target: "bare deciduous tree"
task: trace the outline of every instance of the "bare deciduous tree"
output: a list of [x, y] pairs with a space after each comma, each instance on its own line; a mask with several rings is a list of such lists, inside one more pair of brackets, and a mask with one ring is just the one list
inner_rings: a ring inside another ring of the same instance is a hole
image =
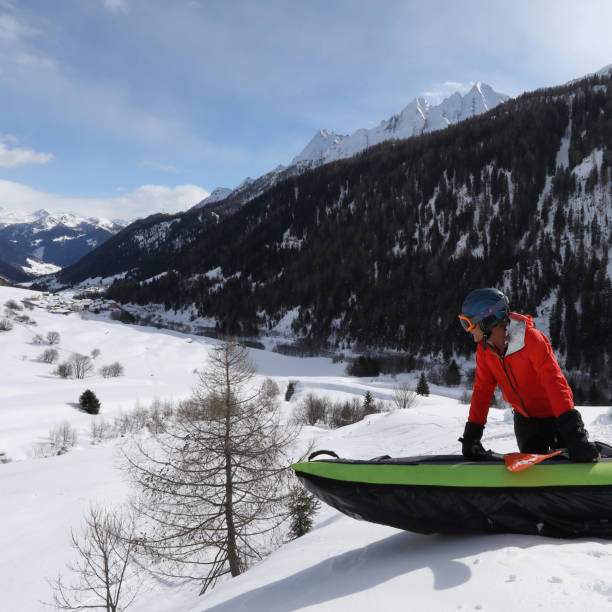
[[58, 365], [56, 369], [54, 370], [54, 374], [62, 378], [69, 378], [73, 376], [73, 371], [72, 364], [68, 362], [65, 362]]
[[72, 546], [77, 555], [77, 560], [66, 568], [73, 574], [73, 580], [68, 585], [60, 575], [50, 583], [53, 593], [52, 605], [58, 610], [105, 610], [109, 612], [118, 612], [129, 607], [137, 595], [140, 584], [139, 573], [133, 561], [137, 543], [136, 534], [136, 524], [133, 516], [107, 510], [100, 507], [92, 507], [86, 516], [84, 524], [79, 533], [72, 532]]
[[50, 349], [45, 349], [38, 359], [42, 362], [52, 364], [56, 362], [58, 358], [58, 351], [55, 349], [48, 348]]
[[83, 379], [88, 375], [92, 374], [94, 370], [90, 357], [88, 356], [77, 353], [74, 353], [70, 358], [69, 362], [72, 367], [72, 372], [75, 378], [79, 379]]
[[90, 425], [90, 436], [92, 444], [97, 444], [113, 436], [113, 428], [111, 424], [107, 422], [101, 417], [94, 416], [91, 420]]
[[99, 370], [100, 375], [105, 378], [117, 377], [122, 376], [124, 372], [123, 366], [118, 362], [111, 363], [113, 364], [102, 366]]
[[310, 393], [301, 401], [294, 410], [293, 415], [294, 420], [299, 423], [313, 426], [320, 422], [325, 422], [327, 414], [330, 409], [330, 403], [328, 399], [324, 397], [322, 398]]
[[55, 454], [59, 455], [64, 454], [69, 451], [70, 448], [76, 446], [77, 442], [77, 434], [76, 429], [72, 427], [68, 421], [64, 421], [63, 423], [51, 430], [49, 434], [50, 444]]
[[409, 409], [416, 403], [416, 392], [405, 383], [403, 383], [395, 387], [394, 386], [392, 400], [396, 408], [401, 409]]
[[280, 390], [278, 384], [274, 380], [270, 378], [266, 378], [261, 386], [261, 392], [264, 396], [276, 398], [280, 395]]
[[60, 342], [60, 336], [59, 332], [55, 331], [49, 331], [46, 337], [47, 341], [50, 345], [59, 344]]
[[287, 467], [290, 462], [285, 453], [298, 431], [281, 421], [277, 410], [271, 410], [268, 402], [261, 401], [260, 392], [254, 385], [254, 368], [244, 347], [229, 340], [211, 351], [208, 362], [190, 401], [178, 410], [176, 420], [147, 447], [139, 442], [137, 452], [127, 453], [128, 469], [140, 493], [136, 508], [150, 521], [145, 543], [154, 556], [173, 563], [165, 572], [202, 580], [202, 593], [225, 574], [236, 576], [264, 554], [279, 525], [287, 519]]

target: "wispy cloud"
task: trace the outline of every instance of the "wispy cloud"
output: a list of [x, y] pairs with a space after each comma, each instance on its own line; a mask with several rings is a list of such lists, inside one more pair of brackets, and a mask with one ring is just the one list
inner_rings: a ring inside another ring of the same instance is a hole
[[430, 90], [422, 92], [420, 95], [428, 99], [432, 104], [439, 104], [446, 98], [447, 98], [456, 92], [463, 94], [467, 93], [474, 84], [473, 82], [467, 83], [463, 83], [455, 81], [446, 81], [439, 84], [435, 84]]
[[187, 184], [171, 187], [160, 185], [143, 185], [132, 191], [124, 192], [120, 195], [112, 198], [78, 198], [64, 197], [41, 192], [23, 184], [0, 179], [0, 200], [4, 208], [32, 212], [43, 207], [54, 212], [72, 212], [87, 216], [98, 216], [129, 220], [161, 212], [172, 213], [186, 210], [196, 204], [209, 195], [207, 191], [196, 185]]
[[[75, 128], [86, 128], [123, 141], [139, 142], [147, 145], [173, 147], [205, 157], [217, 154], [216, 147], [198, 136], [188, 121], [167, 107], [162, 111], [143, 106], [136, 96], [130, 81], [82, 73], [83, 66], [53, 57], [42, 42], [43, 32], [34, 25], [31, 17], [16, 11], [9, 11], [0, 4], [0, 76], [5, 94], [20, 100], [22, 104], [38, 108], [40, 99], [46, 102], [41, 111], [50, 123], [60, 121]], [[105, 0], [105, 6], [110, 10], [127, 10], [126, 0]]]
[[127, 12], [128, 7], [127, 6], [126, 0], [104, 0], [105, 7], [114, 12]]
[[184, 170], [181, 168], [171, 165], [162, 164], [157, 162], [149, 161], [145, 160], [140, 162], [139, 166], [141, 167], [150, 168], [161, 171], [165, 172], [174, 173], [182, 173]]
[[31, 164], [45, 164], [54, 159], [53, 154], [47, 153], [39, 153], [31, 149], [21, 148], [17, 147], [11, 148], [9, 144], [16, 144], [19, 140], [13, 135], [0, 136], [0, 167], [5, 168], [11, 168]]
[[[19, 41], [24, 38], [38, 35], [38, 30], [26, 24], [8, 12], [0, 13], [0, 43]], [[3, 4], [0, 1], [0, 9], [13, 12], [14, 10], [12, 6]]]

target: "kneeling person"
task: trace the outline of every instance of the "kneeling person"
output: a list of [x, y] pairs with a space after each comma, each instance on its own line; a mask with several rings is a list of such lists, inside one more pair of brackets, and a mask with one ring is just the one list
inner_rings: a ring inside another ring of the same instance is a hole
[[514, 428], [519, 450], [530, 453], [547, 453], [551, 449], [567, 447], [571, 461], [591, 462], [600, 460], [596, 445], [590, 442], [580, 414], [574, 407], [572, 392], [555, 358], [548, 338], [535, 328], [531, 316], [510, 312], [508, 299], [501, 291], [491, 288], [473, 290], [465, 299], [459, 319], [466, 332], [470, 333], [477, 345], [475, 377], [470, 410], [462, 441], [462, 451], [465, 458], [476, 459], [484, 450], [480, 441], [484, 430], [490, 405], [496, 386], [500, 386], [504, 398], [514, 408]]

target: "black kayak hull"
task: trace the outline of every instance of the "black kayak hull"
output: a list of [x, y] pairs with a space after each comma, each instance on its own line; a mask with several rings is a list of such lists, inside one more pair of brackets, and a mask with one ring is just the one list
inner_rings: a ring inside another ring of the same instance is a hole
[[[324, 502], [351, 517], [418, 533], [516, 533], [565, 538], [590, 537], [612, 538], [612, 460], [604, 459], [598, 464], [574, 464], [562, 461], [530, 467], [524, 473], [514, 474], [507, 472], [500, 462], [473, 463], [465, 462], [462, 457], [444, 456], [436, 464], [436, 457], [412, 458], [366, 462], [337, 459], [296, 464], [292, 467], [305, 487]], [[379, 466], [386, 466], [386, 473], [379, 477], [381, 470]], [[426, 484], [429, 478], [435, 484]]]

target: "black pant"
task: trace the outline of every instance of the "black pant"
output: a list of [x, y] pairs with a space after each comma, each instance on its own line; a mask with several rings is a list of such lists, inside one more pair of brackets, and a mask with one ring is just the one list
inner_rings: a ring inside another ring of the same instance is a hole
[[546, 418], [527, 418], [515, 411], [514, 414], [514, 430], [520, 452], [544, 454], [551, 449], [561, 448], [562, 444], [556, 425], [556, 420], [554, 417]]

